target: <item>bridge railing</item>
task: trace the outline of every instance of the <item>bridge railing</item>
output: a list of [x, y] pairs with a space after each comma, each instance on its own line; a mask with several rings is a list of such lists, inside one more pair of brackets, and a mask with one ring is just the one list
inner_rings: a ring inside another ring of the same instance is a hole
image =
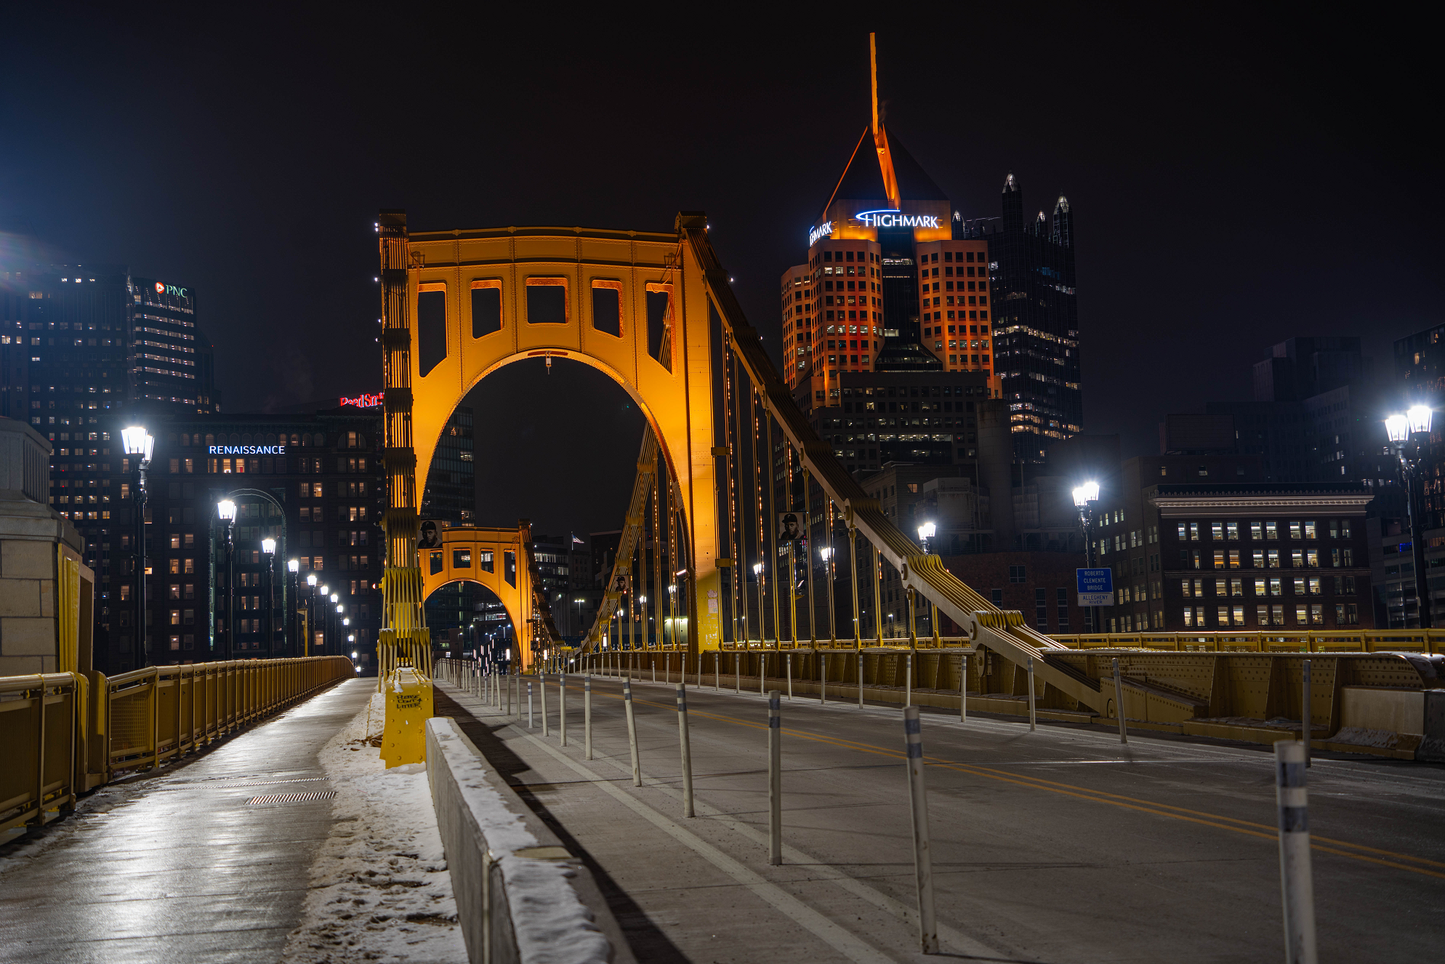
[[0, 832], [25, 824], [43, 822], [44, 812], [72, 806], [78, 795], [110, 781], [118, 771], [153, 766], [196, 749], [230, 731], [244, 727], [336, 681], [354, 677], [356, 668], [345, 656], [237, 661], [143, 668], [108, 678], [102, 674], [61, 673], [0, 678]]

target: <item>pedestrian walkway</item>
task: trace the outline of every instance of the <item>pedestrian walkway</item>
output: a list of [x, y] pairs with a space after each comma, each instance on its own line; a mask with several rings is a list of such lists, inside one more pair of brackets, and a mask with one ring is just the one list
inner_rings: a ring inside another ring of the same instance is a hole
[[105, 787], [83, 801], [78, 813], [44, 830], [35, 841], [22, 840], [0, 849], [0, 960], [27, 962], [274, 962], [280, 957], [288, 935], [299, 923], [313, 857], [332, 829], [331, 791], [316, 754], [365, 704], [375, 687], [375, 680], [351, 680], [339, 684], [185, 765]]

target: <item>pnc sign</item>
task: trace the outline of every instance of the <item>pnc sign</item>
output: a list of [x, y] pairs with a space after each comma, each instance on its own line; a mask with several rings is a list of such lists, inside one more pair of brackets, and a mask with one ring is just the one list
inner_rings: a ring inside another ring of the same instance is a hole
[[157, 281], [155, 284], [155, 290], [158, 295], [170, 295], [174, 297], [183, 298], [187, 297], [187, 288], [167, 284]]
[[340, 397], [339, 406], [350, 406], [362, 408], [369, 408], [382, 406], [385, 392], [363, 393], [355, 397]]

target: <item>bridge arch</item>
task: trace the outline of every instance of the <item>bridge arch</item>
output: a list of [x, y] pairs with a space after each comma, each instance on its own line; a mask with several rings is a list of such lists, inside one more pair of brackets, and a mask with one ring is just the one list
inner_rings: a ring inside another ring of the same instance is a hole
[[675, 486], [697, 598], [706, 601], [697, 613], [700, 644], [716, 647], [721, 624], [715, 606], [720, 587], [713, 386], [714, 354], [708, 293], [701, 266], [680, 233], [690, 217], [679, 215], [679, 234], [561, 228], [511, 228], [409, 233], [403, 212], [384, 212], [377, 226], [381, 237], [387, 464], [392, 493], [388, 519], [388, 568], [416, 565], [417, 478], [425, 480], [447, 419], [473, 386], [501, 367], [529, 358], [579, 360], [609, 376], [635, 400], [653, 430]]

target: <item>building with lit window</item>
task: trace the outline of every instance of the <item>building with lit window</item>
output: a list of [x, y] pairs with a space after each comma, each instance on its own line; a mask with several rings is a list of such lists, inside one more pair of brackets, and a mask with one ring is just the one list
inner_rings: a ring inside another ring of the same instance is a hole
[[[385, 499], [379, 456], [382, 426], [379, 411], [345, 406], [309, 415], [243, 415], [177, 416], [148, 426], [156, 439], [149, 475], [146, 535], [148, 618], [153, 661], [160, 664], [287, 655], [288, 626], [298, 603], [313, 614], [311, 639], [300, 648], [314, 655], [358, 652], [364, 669], [372, 666], [381, 616], [380, 581], [384, 565], [380, 521]], [[132, 643], [130, 578], [123, 575], [98, 593], [96, 662], [112, 674], [141, 666], [142, 655]], [[234, 584], [227, 583], [227, 525], [218, 518], [217, 504], [225, 498], [237, 503], [231, 546]], [[123, 526], [111, 535], [111, 552], [131, 553], [131, 529]], [[129, 482], [118, 487], [117, 502], [127, 514], [133, 498]], [[320, 598], [321, 586], [337, 596], [342, 612]], [[277, 540], [273, 558], [263, 553], [263, 539]], [[306, 576], [317, 576], [317, 589], [308, 591]], [[299, 566], [294, 577], [286, 564], [294, 558]]]
[[843, 374], [866, 372], [973, 372], [983, 374], [992, 394], [999, 388], [992, 375], [987, 241], [955, 237], [949, 199], [876, 115], [873, 124], [863, 132], [840, 178], [809, 232], [808, 260], [785, 271], [782, 278], [784, 365], [787, 381], [805, 410], [836, 404], [841, 398]]
[[987, 243], [991, 258], [990, 277], [994, 314], [994, 371], [1002, 387], [1002, 397], [1009, 403], [1016, 453], [1021, 459], [1038, 460], [1053, 442], [1081, 432], [1082, 404], [1072, 213], [1068, 199], [1060, 195], [1049, 218], [1041, 210], [1034, 219], [1025, 218], [1021, 185], [1011, 172], [1006, 178], [1001, 198], [1001, 217], [960, 220], [959, 236]]

